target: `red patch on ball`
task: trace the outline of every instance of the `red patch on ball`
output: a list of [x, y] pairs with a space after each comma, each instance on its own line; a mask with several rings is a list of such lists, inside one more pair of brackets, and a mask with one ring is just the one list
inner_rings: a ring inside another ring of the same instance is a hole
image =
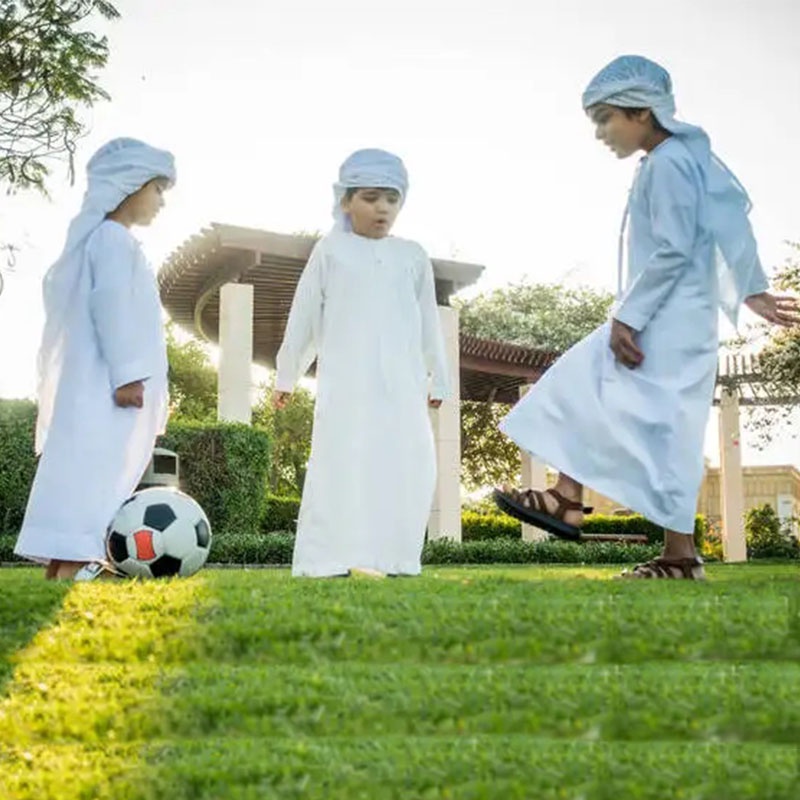
[[157, 556], [153, 544], [153, 535], [151, 531], [147, 530], [141, 530], [132, 535], [136, 548], [137, 560], [147, 561], [152, 560]]

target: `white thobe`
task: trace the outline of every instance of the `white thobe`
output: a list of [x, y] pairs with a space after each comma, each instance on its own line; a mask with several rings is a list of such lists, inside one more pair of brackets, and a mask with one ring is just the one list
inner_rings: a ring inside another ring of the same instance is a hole
[[[718, 349], [718, 286], [713, 237], [709, 230], [702, 176], [690, 152], [676, 136], [657, 146], [642, 162], [631, 191], [627, 286], [611, 316], [639, 331], [637, 342], [645, 357], [642, 365], [632, 370], [617, 362], [610, 348], [610, 322], [603, 325], [563, 355], [502, 421], [500, 428], [527, 453], [670, 530], [689, 533], [693, 530], [697, 496], [703, 473], [703, 440], [714, 391]], [[766, 290], [769, 285], [760, 264], [753, 276], [750, 294]]]
[[432, 265], [422, 248], [414, 242], [392, 237], [372, 239], [336, 230], [318, 242], [298, 284], [282, 346], [277, 357], [276, 389], [290, 392], [316, 356], [318, 381], [311, 452], [300, 510], [293, 562], [294, 575], [321, 576], [341, 574], [358, 567], [400, 574], [418, 574], [426, 526], [432, 503], [436, 472], [434, 445], [426, 398], [444, 399], [449, 393], [443, 336], [436, 301]]
[[[105, 530], [121, 504], [134, 490], [151, 458], [156, 436], [163, 431], [168, 409], [166, 348], [156, 279], [135, 238], [124, 226], [107, 219], [91, 234], [85, 246], [85, 256], [65, 341], [65, 354], [52, 417], [14, 553], [29, 559], [46, 562], [52, 559], [86, 561], [105, 558]], [[113, 399], [115, 388], [139, 380], [145, 380], [144, 408], [118, 408]]]

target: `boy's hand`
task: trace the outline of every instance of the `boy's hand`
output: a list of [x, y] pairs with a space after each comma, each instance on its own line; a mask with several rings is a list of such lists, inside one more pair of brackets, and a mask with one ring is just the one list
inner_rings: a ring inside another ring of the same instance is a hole
[[636, 331], [618, 320], [614, 319], [611, 326], [610, 347], [619, 362], [631, 369], [638, 367], [644, 359], [644, 355], [637, 345], [635, 339]]
[[276, 410], [280, 410], [284, 408], [288, 402], [288, 401], [291, 396], [291, 392], [288, 392], [275, 390], [273, 393], [273, 406]]
[[124, 408], [130, 407], [139, 408], [143, 408], [144, 398], [144, 385], [143, 381], [137, 381], [122, 386], [116, 389], [114, 393], [114, 400], [117, 406]]
[[432, 408], [437, 409], [441, 407], [443, 401], [440, 399], [434, 399], [429, 396], [428, 399], [428, 405]]
[[794, 297], [773, 295], [769, 291], [746, 297], [745, 304], [749, 309], [770, 323], [786, 327], [791, 327], [800, 323], [800, 300]]

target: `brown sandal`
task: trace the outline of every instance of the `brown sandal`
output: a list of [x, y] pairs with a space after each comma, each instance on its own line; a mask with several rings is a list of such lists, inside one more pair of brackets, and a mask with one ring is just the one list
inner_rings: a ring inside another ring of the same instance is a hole
[[[577, 542], [581, 537], [580, 528], [564, 523], [564, 517], [568, 511], [580, 511], [586, 513], [586, 509], [581, 502], [569, 500], [554, 488], [545, 491], [533, 490], [512, 490], [506, 492], [496, 488], [493, 495], [496, 504], [505, 513], [525, 523], [533, 525], [563, 539]], [[557, 503], [557, 508], [552, 513], [548, 510], [544, 495], [549, 494]]]
[[673, 559], [662, 557], [658, 557], [648, 562], [637, 565], [631, 570], [626, 570], [618, 577], [628, 579], [657, 579], [690, 580], [700, 581], [705, 580], [702, 558], [696, 557]]

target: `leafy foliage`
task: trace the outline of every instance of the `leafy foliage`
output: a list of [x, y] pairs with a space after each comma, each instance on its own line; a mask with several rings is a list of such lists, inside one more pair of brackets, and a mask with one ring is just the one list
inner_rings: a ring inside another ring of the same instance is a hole
[[36, 419], [36, 405], [29, 401], [1, 400], [0, 405], [0, 532], [16, 533], [21, 526], [37, 463], [34, 451], [34, 435]]
[[172, 422], [168, 427], [167, 432], [159, 441], [159, 445], [177, 452], [180, 458], [181, 486], [198, 501], [207, 514], [215, 532], [248, 533], [259, 531], [266, 506], [266, 492], [269, 467], [269, 438], [264, 431], [243, 424], [229, 423], [208, 424]]
[[[470, 300], [456, 300], [454, 304], [459, 310], [461, 331], [475, 336], [518, 344], [551, 352], [563, 352], [594, 330], [606, 320], [612, 301], [611, 294], [586, 288], [570, 288], [558, 285], [517, 283], [482, 294]], [[464, 401], [461, 410], [462, 480], [469, 490], [507, 482], [515, 482], [519, 479], [520, 461], [518, 448], [497, 429], [497, 425], [508, 410], [504, 405]]]
[[[778, 397], [800, 397], [800, 328], [766, 328], [762, 324], [754, 328], [757, 336], [766, 330], [767, 341], [759, 355], [761, 371], [765, 380], [765, 386], [772, 395]], [[745, 419], [748, 428], [756, 434], [758, 443], [766, 447], [779, 433], [785, 433], [796, 419], [796, 404], [790, 405], [757, 407], [749, 409]], [[775, 285], [780, 290], [800, 294], [800, 243], [788, 243], [792, 253], [776, 276]]]
[[261, 395], [253, 412], [253, 424], [267, 431], [272, 445], [272, 464], [269, 477], [269, 491], [276, 495], [297, 496], [301, 495], [306, 473], [307, 463], [310, 456], [314, 409], [314, 399], [309, 391], [301, 387], [296, 388], [283, 409], [277, 410], [273, 407], [274, 375], [262, 388]]
[[109, 99], [105, 91], [97, 84], [94, 73], [105, 66], [109, 55], [107, 39], [86, 29], [86, 24], [95, 14], [111, 20], [120, 16], [115, 6], [106, 0], [4, 0], [0, 5], [0, 183], [5, 183], [10, 191], [33, 188], [44, 192], [51, 160], [66, 157], [73, 173], [72, 161], [77, 141], [86, 129], [76, 113], [80, 106], [92, 106], [96, 101]]
[[180, 343], [175, 336], [174, 326], [170, 323], [167, 327], [167, 351], [169, 366], [168, 372], [171, 410], [171, 420], [176, 421], [213, 422], [216, 418], [218, 393], [217, 384], [217, 371], [212, 364], [205, 348], [199, 340], [193, 338]]
[[765, 504], [760, 507], [749, 509], [745, 516], [745, 533], [747, 545], [748, 556], [754, 558], [800, 558], [800, 544], [796, 538], [790, 534], [771, 505]]

